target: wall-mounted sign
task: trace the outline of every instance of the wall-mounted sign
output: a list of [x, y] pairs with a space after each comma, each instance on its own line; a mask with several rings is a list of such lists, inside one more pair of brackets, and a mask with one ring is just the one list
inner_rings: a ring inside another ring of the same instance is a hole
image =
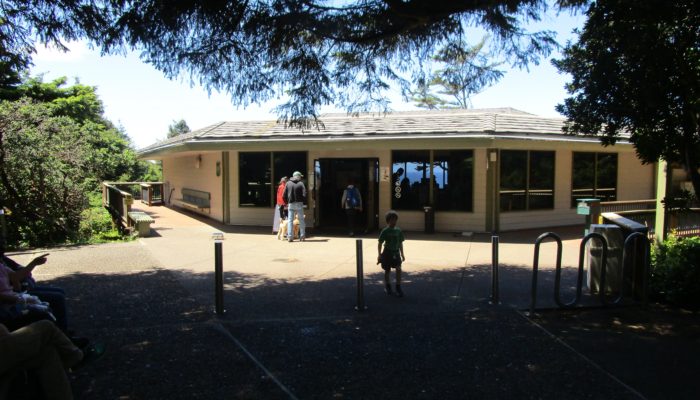
[[388, 167], [381, 167], [380, 170], [380, 179], [382, 182], [386, 182], [390, 180], [390, 168]]

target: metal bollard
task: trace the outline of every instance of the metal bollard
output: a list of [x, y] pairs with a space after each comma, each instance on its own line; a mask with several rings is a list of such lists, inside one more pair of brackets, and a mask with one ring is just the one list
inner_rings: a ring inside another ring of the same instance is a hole
[[215, 313], [220, 316], [225, 313], [223, 295], [223, 266], [222, 249], [223, 233], [218, 232], [211, 235], [215, 242]]
[[492, 241], [492, 276], [491, 299], [491, 304], [500, 304], [499, 293], [499, 236], [495, 235], [491, 237]]
[[367, 308], [364, 302], [364, 284], [363, 261], [363, 257], [362, 240], [357, 238], [356, 243], [356, 251], [357, 273], [357, 304], [355, 308], [356, 311], [365, 311]]

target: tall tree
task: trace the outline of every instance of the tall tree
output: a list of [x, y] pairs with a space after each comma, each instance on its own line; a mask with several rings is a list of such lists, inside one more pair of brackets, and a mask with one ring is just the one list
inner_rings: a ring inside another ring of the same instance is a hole
[[174, 121], [168, 128], [168, 132], [167, 137], [170, 138], [183, 134], [191, 132], [191, 130], [184, 119], [180, 119], [179, 121]]
[[87, 178], [83, 161], [89, 151], [81, 126], [69, 118], [52, 115], [51, 107], [25, 98], [14, 102], [0, 101], [0, 195], [3, 201], [2, 206], [9, 210], [8, 242], [22, 241], [31, 245], [63, 241], [78, 229], [81, 211], [87, 206], [87, 197], [81, 183]]
[[449, 43], [432, 58], [443, 67], [435, 71], [432, 75], [431, 85], [443, 88], [439, 93], [450, 97], [452, 101], [448, 102], [449, 106], [466, 109], [471, 107], [471, 97], [479, 93], [489, 86], [497, 82], [503, 75], [503, 71], [497, 69], [502, 63], [491, 61], [488, 55], [483, 52], [487, 40], [485, 36], [477, 45], [471, 46], [463, 40], [457, 42]]
[[[387, 107], [386, 91], [394, 81], [406, 92], [412, 83], [401, 76], [416, 76], [416, 59], [428, 59], [447, 44], [457, 42], [466, 35], [468, 26], [480, 26], [491, 34], [494, 45], [512, 65], [522, 67], [548, 54], [556, 44], [553, 31], [529, 32], [522, 27], [524, 23], [539, 19], [548, 7], [549, 0], [351, 0], [339, 2], [332, 0], [266, 0], [192, 1], [132, 0], [109, 1], [87, 0], [33, 0], [3, 0], [0, 4], [0, 34], [25, 60], [31, 56], [34, 34], [44, 43], [60, 43], [61, 39], [85, 38], [108, 54], [136, 48], [145, 60], [171, 78], [186, 73], [209, 89], [227, 91], [236, 105], [246, 105], [284, 97], [285, 102], [276, 109], [281, 119], [295, 126], [308, 127], [317, 122], [319, 107], [329, 104], [339, 105], [352, 112]], [[588, 0], [556, 0], [557, 8], [578, 7]]]
[[423, 78], [418, 80], [415, 89], [411, 90], [410, 95], [411, 95], [410, 99], [415, 103], [417, 107], [428, 109], [438, 109], [443, 107], [448, 102], [443, 99], [432, 92], [431, 86], [425, 78]]
[[10, 209], [9, 242], [21, 241], [34, 245], [63, 241], [72, 237], [78, 230], [81, 212], [87, 205], [87, 193], [95, 190], [103, 180], [134, 180], [149, 170], [146, 163], [138, 160], [128, 137], [102, 116], [102, 104], [93, 87], [78, 84], [65, 87], [65, 78], [46, 83], [40, 78], [31, 78], [18, 85], [10, 97], [20, 97], [15, 101], [0, 100], [0, 206]]
[[571, 74], [573, 80], [566, 86], [570, 96], [556, 109], [568, 117], [565, 132], [600, 136], [604, 145], [614, 144], [620, 137], [628, 135], [641, 159], [646, 163], [657, 162], [659, 158], [684, 165], [693, 183], [696, 194], [700, 194], [700, 124], [700, 3], [694, 0], [662, 1], [600, 0], [591, 4], [587, 12], [588, 18], [577, 42], [566, 46], [563, 58], [553, 63], [560, 71]]

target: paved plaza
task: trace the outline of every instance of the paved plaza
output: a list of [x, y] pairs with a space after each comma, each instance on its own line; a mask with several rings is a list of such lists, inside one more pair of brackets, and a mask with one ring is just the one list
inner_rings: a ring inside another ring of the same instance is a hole
[[[155, 218], [152, 235], [129, 243], [55, 248], [36, 274], [37, 280], [64, 287], [68, 293], [69, 325], [79, 333], [105, 342], [109, 350], [103, 358], [72, 376], [75, 394], [78, 399], [593, 399], [695, 399], [700, 386], [696, 378], [700, 370], [700, 318], [695, 314], [652, 304], [648, 309], [632, 306], [604, 310], [593, 307], [568, 313], [553, 308], [554, 243], [542, 244], [536, 315], [529, 316], [534, 241], [542, 231], [507, 232], [499, 235], [499, 304], [491, 303], [491, 234], [426, 234], [407, 231], [404, 298], [388, 297], [383, 293], [382, 271], [376, 264], [376, 232], [356, 239], [316, 232], [304, 243], [278, 241], [269, 229], [223, 226], [179, 210], [134, 204]], [[572, 298], [582, 227], [552, 229], [563, 238], [563, 296]], [[223, 231], [224, 316], [214, 314], [214, 244], [211, 233]], [[356, 246], [359, 238], [363, 252], [365, 311], [357, 312]], [[17, 261], [28, 260], [39, 250], [15, 254]]]

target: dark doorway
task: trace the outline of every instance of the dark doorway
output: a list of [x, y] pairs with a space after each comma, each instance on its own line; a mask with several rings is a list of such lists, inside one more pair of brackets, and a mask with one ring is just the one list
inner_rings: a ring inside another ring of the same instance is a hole
[[354, 182], [360, 191], [363, 203], [363, 211], [358, 215], [356, 224], [359, 232], [376, 230], [378, 226], [377, 206], [378, 202], [378, 159], [356, 158], [330, 159], [315, 159], [315, 211], [315, 219], [317, 227], [324, 231], [343, 232], [347, 226], [346, 215], [341, 203], [342, 195], [349, 182]]

